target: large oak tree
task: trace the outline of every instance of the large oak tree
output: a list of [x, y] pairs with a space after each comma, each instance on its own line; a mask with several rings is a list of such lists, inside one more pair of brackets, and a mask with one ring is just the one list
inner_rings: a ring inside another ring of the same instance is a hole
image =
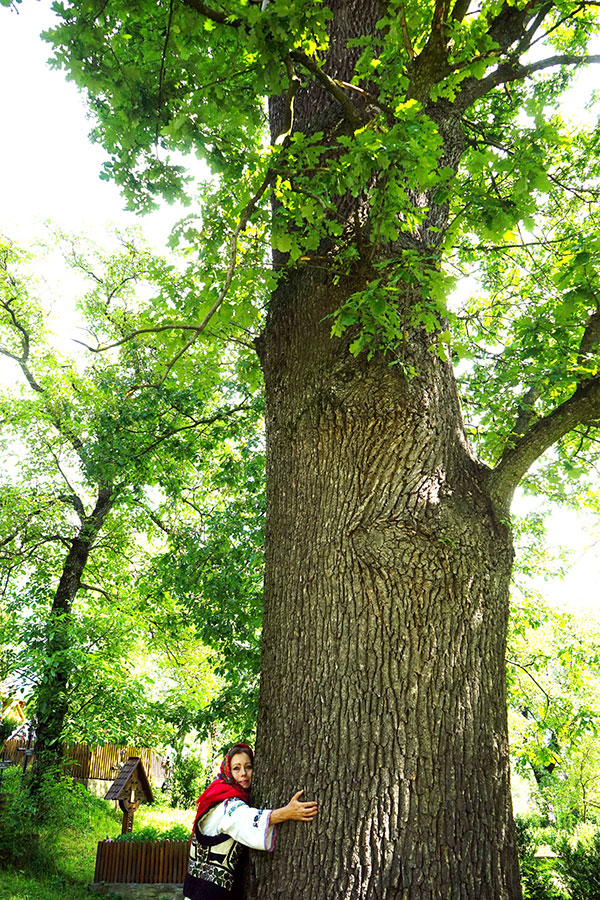
[[[510, 803], [504, 664], [509, 585], [513, 555], [509, 516], [513, 492], [539, 458], [556, 445], [554, 461], [590, 451], [600, 413], [597, 277], [590, 248], [596, 246], [597, 136], [568, 134], [556, 114], [556, 100], [586, 56], [587, 39], [598, 29], [596, 5], [586, 0], [485, 0], [284, 2], [68, 0], [55, 6], [63, 22], [51, 33], [56, 59], [86, 91], [97, 122], [94, 135], [111, 153], [105, 173], [119, 181], [131, 204], [148, 208], [158, 196], [194, 195], [182, 167], [169, 161], [168, 150], [193, 151], [207, 159], [219, 182], [204, 186], [200, 220], [191, 216], [179, 234], [204, 278], [204, 291], [179, 298], [176, 319], [166, 307], [158, 327], [185, 334], [188, 346], [207, 340], [209, 328], [262, 329], [256, 344], [265, 379], [267, 408], [267, 509], [263, 655], [258, 731], [258, 799], [268, 805], [300, 786], [322, 806], [317, 827], [281, 833], [274, 857], [256, 859], [249, 889], [252, 898], [361, 898], [393, 900], [521, 897]], [[445, 300], [459, 249], [467, 266], [482, 258], [490, 299], [448, 315]], [[470, 421], [466, 428], [447, 344], [471, 355], [461, 370]], [[273, 269], [265, 262], [265, 241], [273, 247]]]

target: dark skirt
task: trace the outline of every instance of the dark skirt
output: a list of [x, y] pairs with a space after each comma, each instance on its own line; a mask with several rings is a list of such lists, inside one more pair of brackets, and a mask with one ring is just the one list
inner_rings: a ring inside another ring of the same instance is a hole
[[228, 890], [214, 883], [186, 874], [183, 886], [183, 897], [189, 900], [241, 900], [242, 896], [241, 885], [241, 880], [238, 878], [232, 890]]

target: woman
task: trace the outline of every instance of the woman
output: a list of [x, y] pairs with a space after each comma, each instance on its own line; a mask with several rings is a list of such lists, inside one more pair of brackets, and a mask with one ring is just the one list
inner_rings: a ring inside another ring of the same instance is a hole
[[253, 751], [248, 745], [239, 743], [233, 746], [226, 754], [217, 777], [199, 798], [191, 839], [188, 868], [183, 887], [183, 896], [189, 900], [232, 900], [241, 896], [241, 879], [244, 847], [271, 851], [274, 846], [276, 825], [287, 820], [312, 821], [317, 813], [317, 804], [313, 802], [302, 802], [298, 799], [304, 791], [297, 791], [286, 806], [273, 810], [255, 809], [248, 805], [253, 772]]

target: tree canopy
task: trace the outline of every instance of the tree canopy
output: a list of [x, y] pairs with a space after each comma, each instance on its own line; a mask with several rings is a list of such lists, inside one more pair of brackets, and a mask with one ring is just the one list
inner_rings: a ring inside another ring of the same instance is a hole
[[[232, 516], [228, 506], [239, 503], [236, 476], [250, 450], [248, 441], [260, 420], [260, 404], [227, 381], [227, 364], [208, 355], [194, 357], [200, 373], [193, 386], [181, 387], [174, 378], [150, 385], [154, 355], [151, 346], [115, 348], [110, 354], [95, 354], [83, 348], [69, 356], [55, 349], [42, 289], [27, 269], [31, 259], [7, 242], [2, 249], [0, 353], [16, 367], [17, 379], [1, 396], [3, 448], [7, 459], [0, 512], [3, 618], [0, 627], [6, 652], [2, 675], [10, 675], [26, 687], [39, 723], [45, 710], [63, 705], [63, 719], [51, 738], [165, 743], [200, 725], [201, 711], [225, 683], [214, 670], [233, 665], [231, 621], [219, 623], [219, 638], [205, 623], [203, 633], [196, 625], [197, 614], [182, 602], [186, 593], [210, 606], [206, 573], [215, 568], [216, 541], [227, 541], [223, 527], [214, 539], [215, 522]], [[78, 313], [93, 338], [117, 341], [149, 294], [177, 281], [172, 268], [123, 236], [120, 250], [107, 257], [95, 248], [61, 238], [70, 264], [88, 287], [78, 302]], [[242, 565], [232, 557], [215, 593], [226, 583], [237, 599]], [[193, 533], [195, 556], [183, 572], [173, 566], [180, 548]], [[248, 640], [256, 641], [256, 612], [248, 614]], [[241, 518], [231, 530], [233, 543], [242, 524]], [[234, 728], [234, 715], [223, 720]]]
[[[410, 321], [437, 335], [437, 352], [462, 359], [462, 397], [472, 435], [485, 463], [497, 464], [512, 486], [558, 437], [563, 460], [594, 449], [579, 424], [576, 436], [568, 416], [585, 417], [595, 403], [596, 271], [593, 259], [597, 228], [598, 135], [593, 125], [576, 129], [561, 116], [560, 99], [583, 64], [600, 61], [585, 49], [599, 27], [595, 4], [486, 3], [476, 10], [468, 4], [388, 4], [370, 34], [349, 38], [348, 48], [355, 74], [347, 82], [327, 74], [332, 11], [323, 3], [238, 3], [226, 9], [198, 2], [118, 4], [58, 3], [59, 24], [46, 35], [54, 48], [54, 60], [85, 91], [96, 123], [91, 135], [110, 153], [104, 174], [120, 184], [131, 206], [144, 211], [162, 198], [184, 197], [197, 208], [175, 233], [200, 275], [195, 293], [178, 292], [176, 318], [166, 302], [140, 322], [140, 327], [179, 329], [195, 344], [208, 327], [258, 330], [265, 301], [284, 265], [307, 269], [328, 265], [337, 279], [366, 264], [366, 285], [351, 293], [332, 315], [332, 334], [337, 340], [352, 329], [351, 354], [387, 349], [390, 361], [412, 372], [402, 348], [405, 328], [395, 300], [406, 287], [419, 286]], [[195, 153], [208, 161], [215, 178], [195, 194], [177, 153]], [[294, 113], [312, 83], [327, 101], [309, 131], [300, 131]], [[477, 275], [485, 290], [446, 307], [449, 288], [464, 272]], [[264, 97], [283, 94], [280, 127], [268, 143]], [[357, 212], [349, 223], [342, 208], [350, 195]], [[276, 270], [269, 268], [268, 241], [275, 249]], [[461, 133], [449, 134], [450, 123], [461, 119]], [[447, 216], [449, 227], [435, 222]]]

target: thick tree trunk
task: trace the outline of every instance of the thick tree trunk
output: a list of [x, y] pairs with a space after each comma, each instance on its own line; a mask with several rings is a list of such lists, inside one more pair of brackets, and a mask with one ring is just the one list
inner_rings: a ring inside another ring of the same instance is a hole
[[385, 359], [353, 360], [342, 341], [332, 341], [323, 317], [339, 304], [341, 288], [298, 272], [279, 288], [260, 350], [267, 390], [268, 491], [263, 659], [258, 731], [258, 763], [255, 799], [262, 805], [280, 805], [298, 788], [321, 804], [317, 823], [282, 825], [274, 855], [254, 854], [248, 895], [254, 900], [315, 900], [427, 900], [520, 898], [509, 785], [504, 656], [512, 549], [507, 526], [497, 521], [485, 490], [486, 472], [474, 462], [466, 445], [451, 367], [430, 351], [428, 336], [413, 331], [402, 350], [418, 374], [410, 381]]
[[[267, 387], [267, 521], [262, 675], [258, 727], [255, 802], [278, 806], [301, 787], [321, 804], [318, 820], [313, 824], [282, 825], [274, 855], [253, 854], [247, 897], [256, 900], [517, 900], [521, 897], [510, 798], [505, 687], [505, 644], [512, 545], [508, 527], [497, 518], [487, 489], [488, 471], [476, 463], [467, 446], [452, 368], [438, 356], [434, 337], [411, 327], [411, 307], [420, 298], [406, 295], [398, 307], [406, 325], [397, 360], [350, 356], [347, 341], [331, 340], [328, 315], [375, 274], [365, 270], [337, 283], [324, 272], [322, 247], [318, 267], [293, 270], [272, 297], [267, 325], [258, 347]], [[333, 15], [325, 71], [348, 82], [355, 66], [347, 40], [372, 33], [382, 7], [375, 0], [329, 0]], [[318, 86], [297, 94], [295, 126], [306, 133], [340, 127], [340, 106]], [[448, 212], [424, 192], [414, 191], [415, 205], [429, 208], [427, 219], [407, 240], [430, 256], [444, 231]], [[440, 164], [456, 167], [464, 145], [459, 119], [444, 106], [430, 110], [446, 147]], [[368, 184], [359, 199], [342, 198], [337, 214], [365, 222], [369, 234]], [[283, 102], [275, 97], [271, 104], [272, 133], [282, 132]], [[398, 259], [401, 247], [378, 248], [376, 253]]]

